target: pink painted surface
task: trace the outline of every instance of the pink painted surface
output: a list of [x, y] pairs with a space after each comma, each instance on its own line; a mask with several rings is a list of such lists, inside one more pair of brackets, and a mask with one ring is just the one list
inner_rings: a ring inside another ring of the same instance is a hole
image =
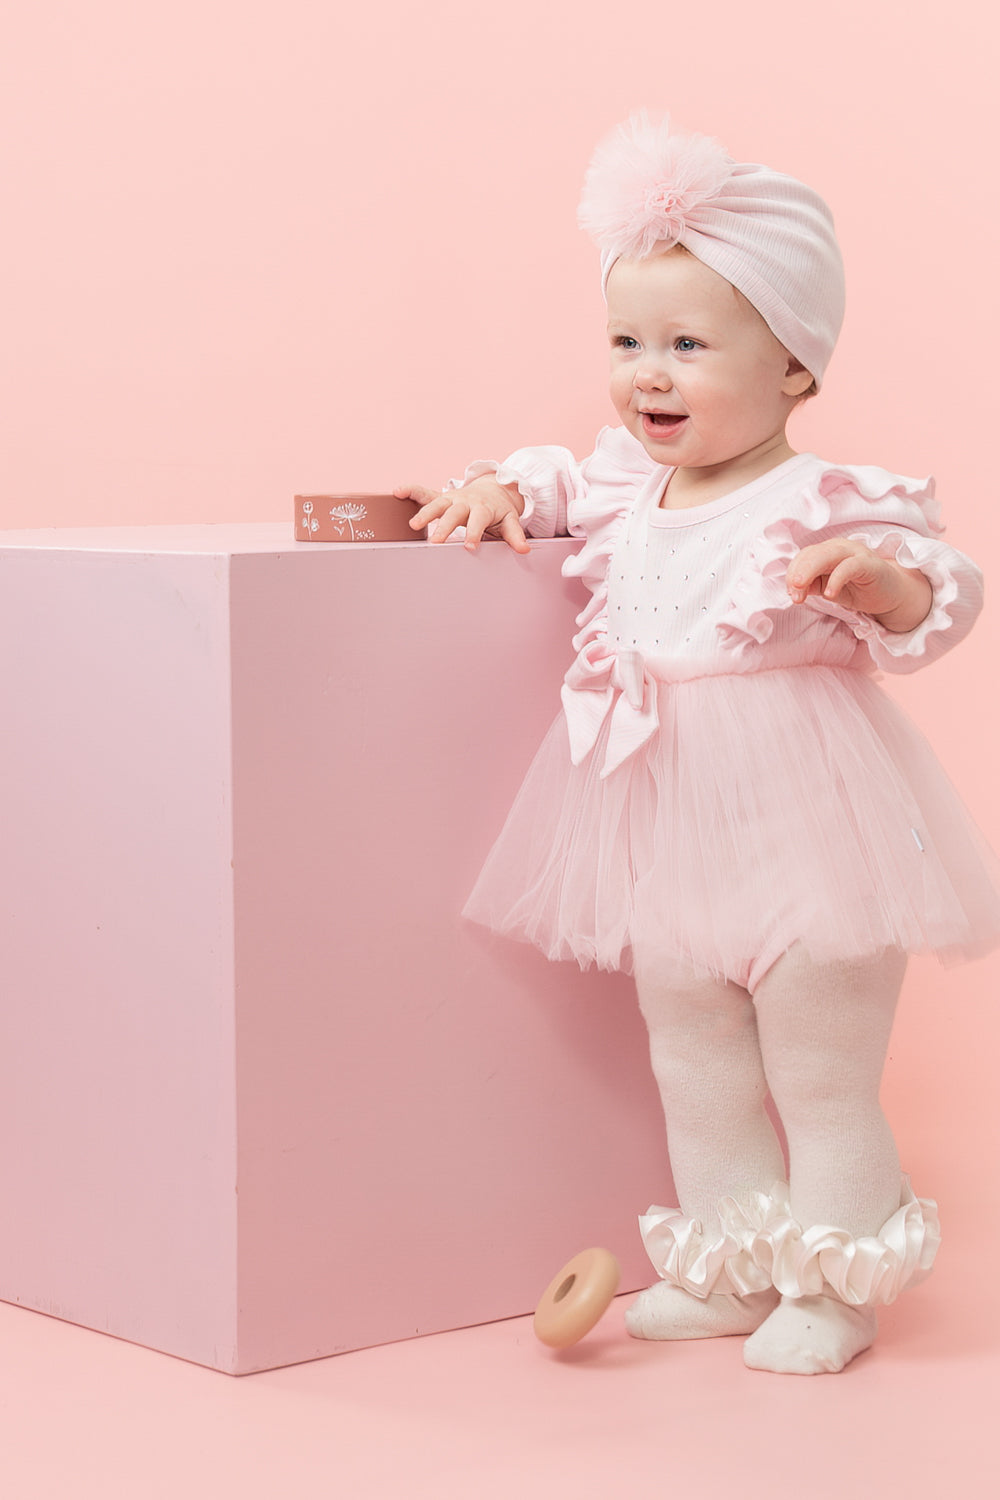
[[494, 544], [476, 556], [416, 544], [295, 547], [287, 525], [6, 534], [0, 545], [0, 579], [13, 731], [3, 737], [4, 903], [15, 915], [3, 961], [0, 1129], [8, 1142], [0, 1296], [236, 1373], [528, 1311], [556, 1268], [586, 1243], [608, 1243], [633, 1287], [647, 1278], [634, 1215], [669, 1190], [661, 1123], [629, 984], [559, 965], [465, 925], [456, 913], [554, 705], [576, 599], [558, 575], [568, 542], [541, 543], [525, 560]]
[[0, 1297], [210, 1363], [228, 1364], [234, 1358], [236, 1234], [234, 1175], [236, 1083], [233, 1067], [230, 718], [227, 667], [228, 588], [224, 558], [118, 552], [111, 534], [97, 551], [58, 550], [0, 538], [0, 629], [4, 708], [0, 755], [0, 900], [5, 930], [0, 957], [0, 1201]]

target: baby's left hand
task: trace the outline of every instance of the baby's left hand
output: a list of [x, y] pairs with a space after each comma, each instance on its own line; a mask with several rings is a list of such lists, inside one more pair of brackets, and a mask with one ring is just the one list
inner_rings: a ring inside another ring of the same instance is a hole
[[802, 549], [793, 560], [787, 571], [787, 587], [794, 603], [803, 603], [810, 595], [819, 595], [848, 609], [869, 615], [891, 631], [904, 632], [914, 629], [928, 615], [932, 602], [932, 588], [926, 577], [918, 571], [904, 568], [892, 559], [882, 558], [860, 541], [844, 537], [831, 539]]

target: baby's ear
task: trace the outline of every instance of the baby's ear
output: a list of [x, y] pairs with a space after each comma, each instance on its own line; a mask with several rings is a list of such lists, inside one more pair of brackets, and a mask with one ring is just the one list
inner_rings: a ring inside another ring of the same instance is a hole
[[788, 360], [785, 378], [782, 384], [783, 393], [793, 396], [799, 399], [804, 399], [815, 394], [817, 390], [813, 376], [795, 356], [788, 354]]

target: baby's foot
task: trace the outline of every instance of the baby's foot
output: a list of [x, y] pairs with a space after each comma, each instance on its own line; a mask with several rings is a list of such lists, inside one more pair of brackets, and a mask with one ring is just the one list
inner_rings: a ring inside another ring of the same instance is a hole
[[875, 1313], [868, 1307], [854, 1308], [832, 1297], [810, 1296], [796, 1299], [786, 1297], [744, 1345], [744, 1359], [747, 1367], [779, 1373], [804, 1374], [837, 1373], [872, 1343], [878, 1331]]
[[761, 1325], [776, 1306], [778, 1294], [771, 1290], [744, 1296], [716, 1293], [701, 1299], [675, 1285], [662, 1281], [641, 1292], [625, 1312], [625, 1327], [632, 1337], [653, 1340], [709, 1338], [751, 1333]]

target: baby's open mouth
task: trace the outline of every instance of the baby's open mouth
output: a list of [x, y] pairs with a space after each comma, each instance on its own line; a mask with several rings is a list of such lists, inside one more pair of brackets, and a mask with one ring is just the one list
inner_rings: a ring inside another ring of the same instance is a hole
[[685, 415], [654, 412], [642, 412], [644, 424], [648, 427], [668, 431], [676, 428], [687, 419]]

